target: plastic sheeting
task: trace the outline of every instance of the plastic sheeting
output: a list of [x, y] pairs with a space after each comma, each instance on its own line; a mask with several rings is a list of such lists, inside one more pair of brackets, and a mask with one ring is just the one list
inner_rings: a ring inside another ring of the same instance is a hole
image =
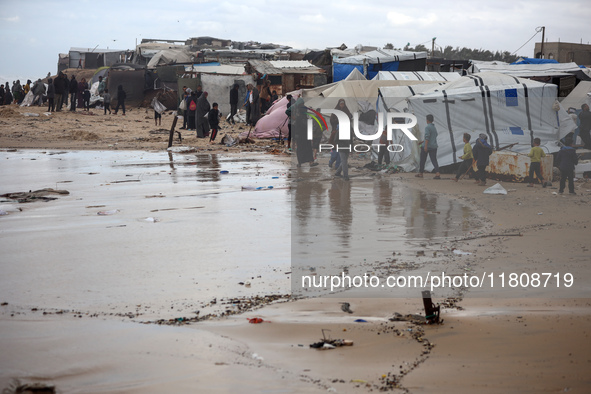
[[154, 55], [148, 63], [146, 68], [154, 68], [158, 66], [165, 65], [170, 65], [182, 63], [190, 63], [193, 61], [193, 57], [189, 53], [184, 50], [176, 49], [166, 49], [160, 51]]
[[239, 83], [238, 107], [240, 108], [245, 99], [246, 93], [245, 86], [250, 83], [255, 84], [252, 75], [224, 75], [200, 73], [201, 84], [204, 90], [208, 92], [208, 100], [211, 106], [216, 101], [219, 106], [219, 110], [223, 115], [224, 119], [229, 114], [230, 110], [229, 97], [230, 91], [235, 83]]

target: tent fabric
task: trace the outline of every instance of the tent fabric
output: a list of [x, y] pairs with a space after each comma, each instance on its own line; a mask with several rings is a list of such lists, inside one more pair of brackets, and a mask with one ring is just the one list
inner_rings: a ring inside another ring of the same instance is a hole
[[[333, 81], [339, 81], [345, 79], [355, 68], [365, 75], [364, 70], [365, 66], [367, 70], [367, 76], [370, 79], [374, 78], [377, 73], [381, 71], [397, 71], [400, 69], [408, 70], [409, 69], [424, 69], [427, 55], [427, 52], [414, 52], [382, 49], [378, 49], [367, 53], [348, 57], [333, 59]], [[405, 62], [413, 65], [409, 67], [402, 67]], [[414, 63], [420, 60], [417, 64]]]
[[333, 59], [333, 63], [344, 64], [356, 64], [354, 65], [373, 64], [395, 62], [418, 59], [427, 59], [427, 52], [416, 52], [382, 49], [377, 50], [358, 55], [341, 58]]
[[203, 90], [208, 92], [208, 101], [212, 104], [217, 101], [220, 110], [224, 117], [229, 114], [230, 110], [229, 97], [230, 91], [235, 83], [238, 83], [241, 88], [239, 90], [239, 103], [244, 102], [245, 92], [245, 86], [248, 84], [254, 84], [254, 79], [252, 75], [229, 75], [211, 74], [201, 73], [201, 83]]
[[553, 64], [560, 63], [555, 59], [549, 59], [529, 58], [520, 58], [515, 62], [511, 63], [512, 65], [521, 64]]
[[462, 77], [458, 72], [431, 72], [419, 71], [405, 72], [401, 71], [399, 72], [381, 71], [372, 79], [377, 80], [404, 80], [427, 81], [444, 81], [444, 82], [457, 80]]
[[[418, 124], [422, 134], [426, 125], [425, 115], [433, 114], [438, 132], [438, 162], [441, 167], [459, 162], [458, 155], [462, 150], [462, 134], [468, 133], [474, 137], [482, 133], [486, 134], [490, 145], [495, 149], [510, 144], [517, 143], [511, 150], [524, 153], [530, 150], [534, 138], [539, 137], [542, 141], [542, 147], [548, 154], [559, 150], [558, 140], [577, 127], [570, 116], [556, 100], [558, 89], [556, 85], [547, 84], [497, 73], [482, 73], [463, 77], [440, 88], [408, 98], [409, 109], [417, 118]], [[431, 170], [433, 165], [429, 162], [426, 169]]]
[[359, 69], [355, 68], [354, 68], [344, 80], [348, 81], [353, 80], [367, 80], [366, 78]]
[[164, 65], [168, 65], [180, 63], [189, 63], [193, 61], [192, 56], [187, 52], [183, 50], [175, 49], [166, 49], [160, 51], [153, 56], [146, 66], [149, 68], [154, 68], [158, 66]]
[[575, 88], [561, 103], [565, 109], [572, 108], [579, 110], [583, 104], [587, 104], [591, 106], [591, 82], [585, 81], [581, 81]]
[[519, 77], [529, 77], [538, 76], [557, 75], [577, 72], [581, 70], [576, 63], [558, 63], [536, 64], [489, 64], [482, 62], [475, 62], [470, 70], [476, 73], [481, 72], [494, 72], [511, 75]]

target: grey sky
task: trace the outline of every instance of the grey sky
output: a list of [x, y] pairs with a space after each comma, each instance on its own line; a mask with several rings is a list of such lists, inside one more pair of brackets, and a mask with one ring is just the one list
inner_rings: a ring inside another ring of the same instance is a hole
[[[284, 44], [299, 48], [321, 49], [342, 44], [352, 47], [358, 44], [381, 46], [391, 42], [397, 48], [409, 43], [413, 46], [422, 43], [429, 47], [432, 38], [437, 37], [436, 43], [441, 46], [478, 48], [514, 52], [534, 35], [537, 26], [546, 26], [547, 41], [591, 42], [591, 9], [587, 1], [579, 0], [564, 2], [555, 0], [435, 1], [416, 0], [411, 2], [342, 0], [338, 1], [267, 1], [263, 0], [227, 1], [140, 1], [80, 0], [74, 1], [0, 0], [0, 54], [0, 78], [35, 78], [56, 73], [58, 53], [67, 53], [70, 47], [133, 49], [142, 38], [184, 39], [200, 36], [211, 36], [241, 41], [251, 40]], [[516, 54], [533, 57], [534, 43], [541, 41], [541, 33]]]

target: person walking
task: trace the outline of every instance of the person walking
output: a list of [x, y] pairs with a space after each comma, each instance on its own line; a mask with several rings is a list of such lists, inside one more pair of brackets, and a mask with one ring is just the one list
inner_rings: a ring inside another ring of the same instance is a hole
[[434, 118], [432, 114], [428, 114], [426, 117], [427, 125], [425, 128], [424, 140], [421, 146], [420, 153], [420, 162], [419, 173], [414, 176], [422, 178], [423, 176], [427, 157], [429, 157], [436, 173], [435, 179], [441, 179], [437, 159], [437, 151], [438, 147], [437, 142], [437, 130], [434, 124]]
[[235, 116], [237, 112], [238, 100], [239, 86], [238, 84], [234, 84], [232, 89], [230, 91], [230, 97], [229, 101], [230, 105], [230, 114], [228, 119], [227, 117], [227, 122], [232, 124], [235, 125], [234, 114]]

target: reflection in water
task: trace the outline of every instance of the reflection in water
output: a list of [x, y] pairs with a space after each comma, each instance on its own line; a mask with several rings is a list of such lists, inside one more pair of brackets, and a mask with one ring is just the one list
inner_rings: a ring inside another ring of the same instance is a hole
[[197, 154], [195, 163], [197, 170], [196, 176], [199, 182], [210, 182], [208, 181], [217, 182], [220, 180], [220, 165], [217, 154]]
[[351, 203], [351, 182], [347, 182], [337, 179], [332, 182], [329, 190], [330, 212], [330, 220], [334, 223], [337, 230], [335, 236], [341, 240], [338, 244], [345, 248], [350, 245], [349, 240], [351, 236], [351, 229], [353, 217]]
[[[386, 260], [392, 253], [412, 249], [411, 241], [462, 235], [463, 231], [471, 230], [468, 219], [473, 211], [454, 200], [408, 187], [391, 178], [382, 177], [376, 179], [347, 182], [341, 179], [329, 181], [314, 181], [309, 178], [304, 181], [294, 182], [292, 198], [292, 268], [294, 273], [314, 271], [316, 275], [340, 275], [344, 267], [348, 267], [353, 275], [372, 269], [366, 263]], [[295, 290], [301, 289], [295, 281], [291, 286]], [[298, 281], [298, 275], [293, 274], [292, 279]]]

